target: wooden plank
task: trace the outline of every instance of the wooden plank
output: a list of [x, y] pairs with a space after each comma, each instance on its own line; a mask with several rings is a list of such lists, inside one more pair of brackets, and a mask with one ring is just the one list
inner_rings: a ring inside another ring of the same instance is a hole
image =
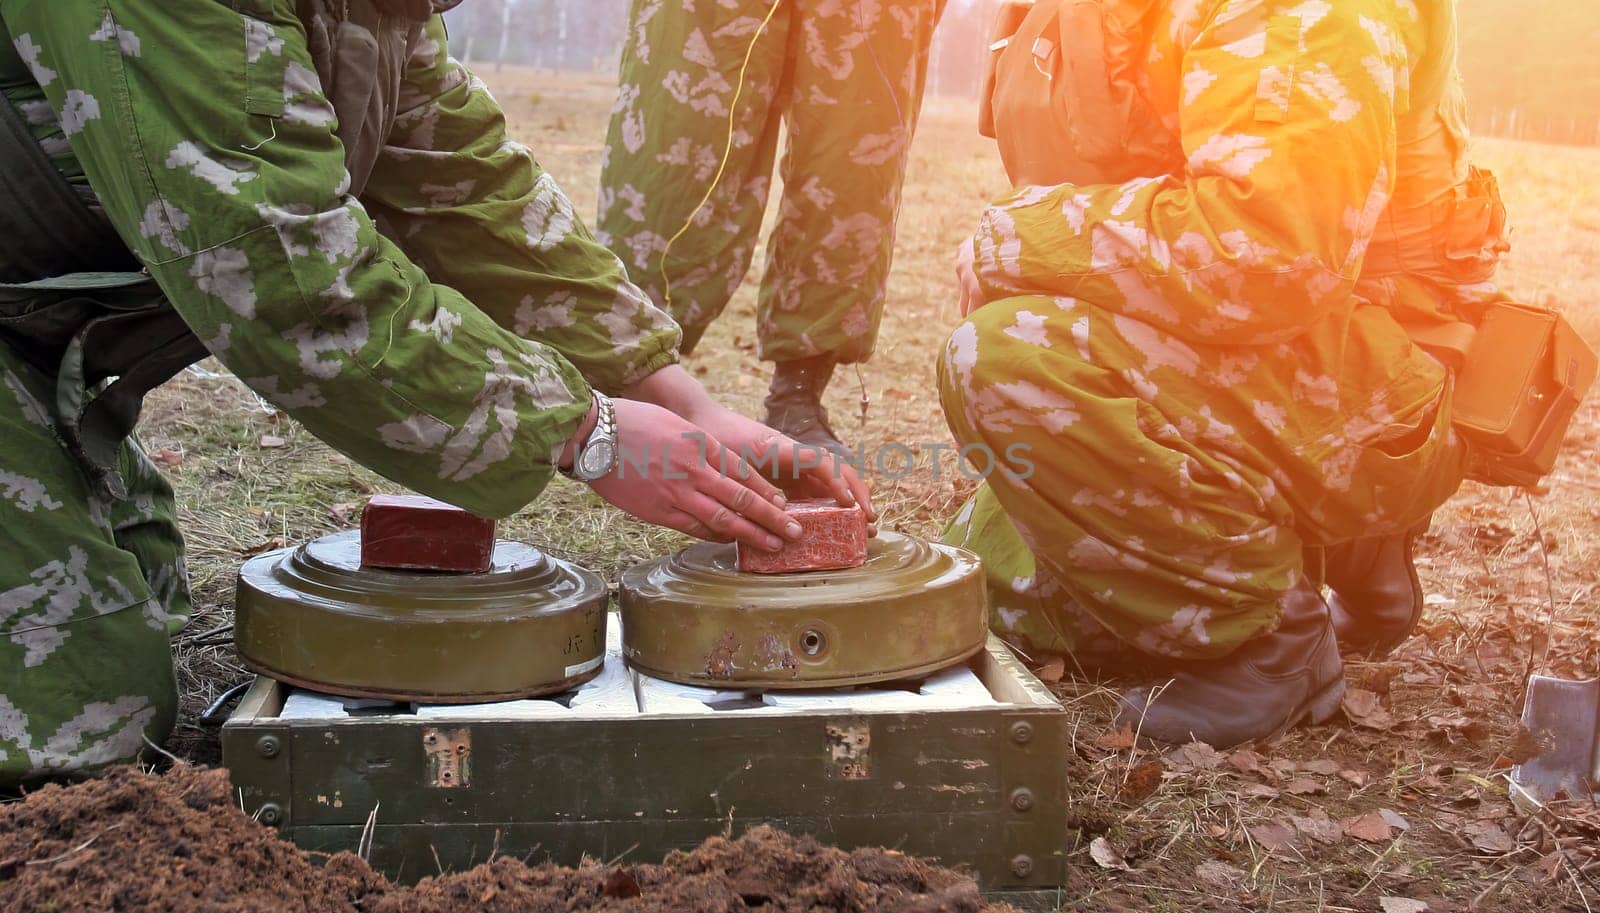
[[999, 701], [1031, 707], [1064, 709], [1051, 691], [1030, 672], [1006, 645], [991, 633], [985, 650], [979, 654], [977, 674]]
[[[304, 789], [297, 824], [358, 824], [378, 802], [413, 821], [499, 820], [512, 807], [525, 820], [686, 816], [717, 818], [736, 808], [741, 814], [786, 814], [798, 807], [884, 813], [920, 810], [934, 813], [991, 808], [1000, 803], [1001, 718], [990, 711], [951, 711], [935, 714], [807, 715], [672, 717], [623, 720], [468, 721], [474, 785], [446, 792], [428, 789], [420, 725], [387, 718], [354, 718], [334, 727], [317, 727], [306, 721], [291, 726], [291, 762]], [[846, 773], [838, 762], [839, 733], [859, 730], [868, 740], [860, 770]]]

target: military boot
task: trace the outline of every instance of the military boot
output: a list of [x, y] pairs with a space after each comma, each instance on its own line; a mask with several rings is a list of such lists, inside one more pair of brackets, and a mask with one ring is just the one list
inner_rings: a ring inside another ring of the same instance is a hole
[[846, 460], [853, 459], [854, 455], [835, 435], [828, 422], [828, 415], [820, 399], [830, 380], [836, 363], [832, 356], [825, 355], [777, 363], [765, 402], [766, 414], [763, 423], [803, 444], [827, 450]]
[[1271, 738], [1308, 719], [1313, 724], [1325, 722], [1339, 710], [1345, 689], [1343, 667], [1327, 608], [1316, 587], [1304, 581], [1281, 598], [1279, 627], [1245, 643], [1230, 655], [1216, 660], [1185, 663], [1163, 689], [1140, 688], [1123, 695], [1116, 725], [1129, 725], [1144, 738], [1171, 745], [1200, 740], [1220, 749], [1253, 740]]
[[1332, 593], [1329, 599], [1330, 615], [1341, 649], [1375, 659], [1385, 657], [1408, 638], [1421, 618], [1424, 597], [1413, 559], [1413, 543], [1429, 526], [1425, 523], [1404, 534], [1361, 539], [1325, 549], [1325, 580]]

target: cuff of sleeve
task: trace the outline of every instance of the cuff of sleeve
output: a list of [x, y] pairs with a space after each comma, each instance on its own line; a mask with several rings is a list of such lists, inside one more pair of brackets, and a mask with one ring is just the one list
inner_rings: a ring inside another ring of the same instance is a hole
[[660, 351], [646, 359], [632, 364], [627, 372], [621, 375], [614, 387], [602, 387], [602, 391], [609, 395], [614, 395], [628, 388], [665, 367], [679, 363], [680, 357], [675, 344], [671, 347]]
[[513, 444], [511, 455], [470, 480], [418, 488], [419, 492], [442, 500], [486, 518], [504, 519], [517, 513], [535, 500], [544, 490], [554, 476], [556, 457], [580, 427], [592, 404], [594, 394], [588, 385], [574, 377], [568, 379], [568, 386], [575, 398], [573, 403], [549, 409], [538, 430]]

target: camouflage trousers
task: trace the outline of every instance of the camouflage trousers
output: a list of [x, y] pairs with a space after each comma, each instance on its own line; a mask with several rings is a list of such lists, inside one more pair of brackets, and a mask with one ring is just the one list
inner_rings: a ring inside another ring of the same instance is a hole
[[1072, 297], [1025, 296], [998, 300], [980, 308], [952, 334], [940, 368], [941, 401], [952, 430], [963, 445], [982, 444], [1014, 472], [995, 471], [953, 521], [944, 539], [981, 554], [988, 578], [994, 630], [1014, 643], [1107, 666], [1151, 656], [1181, 660], [1217, 658], [1276, 625], [1280, 598], [1304, 576], [1314, 580], [1321, 569], [1306, 567], [1306, 550], [1412, 528], [1452, 494], [1464, 476], [1466, 450], [1449, 424], [1451, 385], [1447, 371], [1410, 343], [1383, 307], [1355, 306], [1319, 323], [1292, 344], [1257, 347], [1187, 344]]
[[818, 0], [738, 0], [716, 3], [682, 0], [634, 0], [602, 172], [597, 234], [628, 266], [631, 278], [672, 313], [684, 330], [682, 349], [689, 352], [729, 301], [750, 267], [766, 208], [781, 131], [787, 131], [782, 196], [759, 297], [757, 333], [761, 358], [779, 362], [830, 353], [841, 362], [861, 361], [871, 355], [882, 313], [908, 151], [920, 108], [931, 40], [944, 0], [904, 0], [886, 5]]
[[83, 772], [108, 763], [133, 759], [148, 740], [159, 744], [171, 731], [176, 713], [176, 694], [167, 638], [187, 621], [191, 608], [182, 539], [175, 522], [173, 490], [132, 440], [124, 447], [120, 467], [127, 495], [114, 500], [91, 487], [79, 465], [56, 437], [47, 404], [54, 398], [54, 384], [0, 343], [0, 611], [0, 787], [36, 777]]

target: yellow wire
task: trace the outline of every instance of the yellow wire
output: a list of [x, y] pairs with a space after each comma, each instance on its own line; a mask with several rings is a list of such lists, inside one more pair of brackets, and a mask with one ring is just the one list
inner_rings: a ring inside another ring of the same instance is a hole
[[758, 27], [747, 50], [740, 68], [728, 116], [728, 134], [725, 148], [717, 169], [701, 200], [681, 227], [667, 240], [660, 258], [659, 269], [663, 293], [663, 306], [670, 311], [671, 301], [670, 281], [667, 271], [667, 257], [674, 243], [682, 237], [692, 226], [695, 220], [706, 207], [724, 174], [730, 158], [735, 140], [737, 107], [744, 87], [748, 68], [759, 40], [781, 5], [783, 0], [776, 0]]

